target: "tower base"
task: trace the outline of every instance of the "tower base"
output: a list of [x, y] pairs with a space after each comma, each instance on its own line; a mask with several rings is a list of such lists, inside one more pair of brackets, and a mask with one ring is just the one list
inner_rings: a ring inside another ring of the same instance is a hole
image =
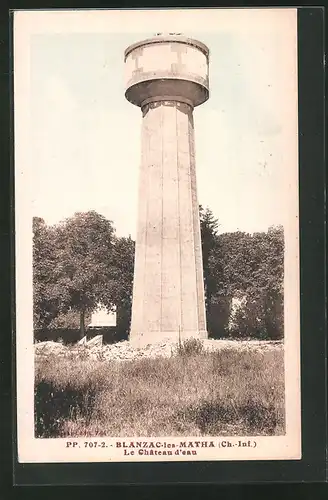
[[199, 339], [200, 340], [208, 338], [208, 334], [206, 330], [200, 331], [181, 331], [183, 332], [173, 331], [151, 332], [141, 333], [131, 332], [129, 339], [131, 344], [135, 347], [143, 347], [147, 345], [154, 344], [162, 342], [174, 343], [178, 343], [191, 338]]

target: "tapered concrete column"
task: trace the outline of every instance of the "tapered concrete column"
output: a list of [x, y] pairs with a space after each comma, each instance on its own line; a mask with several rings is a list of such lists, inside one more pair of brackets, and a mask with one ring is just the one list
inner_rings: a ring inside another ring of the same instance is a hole
[[[142, 112], [142, 153], [139, 183], [139, 197], [133, 293], [132, 318], [130, 337], [131, 342], [141, 345], [168, 339], [176, 341], [191, 337], [200, 338], [207, 338], [199, 213], [196, 182], [193, 108], [198, 98], [198, 104], [205, 101], [200, 85], [183, 80], [176, 82], [172, 79], [159, 81], [152, 75], [154, 79], [145, 86], [143, 82], [138, 82], [127, 96], [132, 102], [142, 94], [139, 102]], [[141, 59], [144, 54], [137, 45], [137, 54]], [[170, 50], [168, 54], [178, 54], [175, 41], [174, 50]], [[140, 61], [137, 60], [137, 73], [140, 78]]]

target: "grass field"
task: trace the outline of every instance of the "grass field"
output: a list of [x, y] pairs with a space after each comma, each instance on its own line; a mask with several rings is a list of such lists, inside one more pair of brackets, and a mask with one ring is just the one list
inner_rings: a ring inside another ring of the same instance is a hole
[[35, 391], [35, 432], [37, 437], [122, 436], [145, 436], [258, 435], [284, 435], [284, 371], [282, 350], [258, 351], [251, 352], [225, 349], [212, 353], [204, 352], [200, 349], [183, 349], [170, 358], [143, 359], [120, 362], [51, 356], [36, 356]]

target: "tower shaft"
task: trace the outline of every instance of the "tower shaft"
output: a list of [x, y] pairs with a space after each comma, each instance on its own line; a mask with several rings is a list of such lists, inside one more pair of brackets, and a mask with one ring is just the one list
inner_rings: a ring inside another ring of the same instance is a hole
[[196, 182], [194, 140], [193, 110], [190, 105], [176, 101], [168, 101], [151, 102], [143, 107], [142, 140], [142, 157], [139, 184], [139, 199], [131, 331], [130, 341], [149, 343], [166, 338], [206, 337], [206, 327], [202, 260], [199, 215]]

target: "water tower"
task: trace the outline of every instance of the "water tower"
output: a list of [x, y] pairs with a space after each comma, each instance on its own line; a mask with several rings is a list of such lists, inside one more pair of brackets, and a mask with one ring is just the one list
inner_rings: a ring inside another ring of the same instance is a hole
[[207, 100], [209, 96], [208, 67], [209, 50], [202, 42], [176, 34], [160, 35], [138, 42], [128, 47], [125, 52], [126, 88], [125, 97], [133, 104], [140, 107], [142, 112], [142, 154], [140, 170], [132, 314], [130, 341], [138, 346], [169, 339], [177, 341], [192, 337], [207, 338], [199, 213], [196, 180], [193, 109]]

